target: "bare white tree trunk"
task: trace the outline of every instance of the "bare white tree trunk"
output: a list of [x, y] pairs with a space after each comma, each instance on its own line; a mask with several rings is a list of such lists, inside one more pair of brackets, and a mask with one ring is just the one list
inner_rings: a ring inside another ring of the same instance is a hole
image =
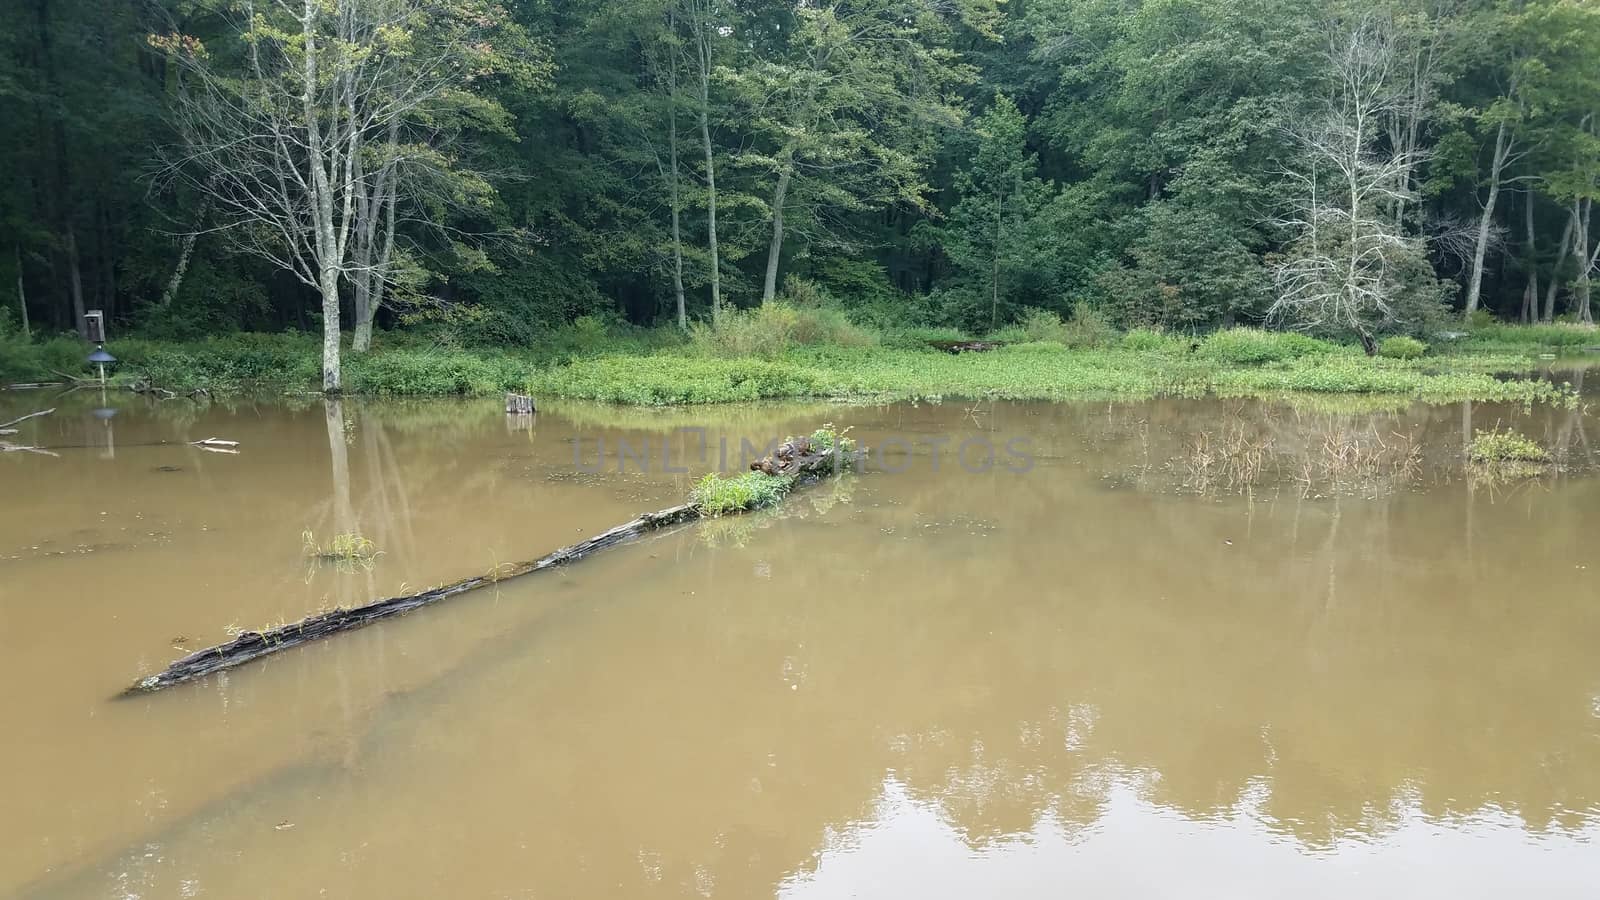
[[169, 306], [179, 290], [190, 263], [194, 248], [197, 242], [198, 232], [191, 232], [184, 235], [180, 247], [180, 252], [172, 274], [159, 300], [159, 306], [164, 307]]
[[1539, 285], [1536, 248], [1536, 235], [1534, 223], [1534, 205], [1535, 195], [1531, 189], [1525, 193], [1524, 211], [1525, 239], [1525, 249], [1524, 254], [1527, 261], [1528, 279], [1525, 288], [1522, 307], [1519, 313], [1519, 321], [1525, 324], [1530, 324], [1536, 319], [1539, 294]]
[[1508, 133], [1508, 126], [1503, 120], [1497, 128], [1495, 146], [1489, 176], [1489, 191], [1480, 216], [1466, 299], [1465, 314], [1470, 316], [1478, 309], [1481, 298], [1481, 287], [1486, 254], [1505, 165], [1510, 156], [1515, 141]]
[[22, 255], [19, 243], [14, 246], [16, 273], [16, 286], [21, 319], [21, 326], [25, 338], [31, 339], [31, 329], [26, 298]]
[[1574, 298], [1580, 322], [1591, 325], [1594, 321], [1591, 306], [1591, 273], [1600, 257], [1600, 245], [1591, 252], [1589, 244], [1590, 225], [1593, 202], [1585, 198], [1582, 202], [1582, 213], [1575, 232], [1573, 246], [1579, 265], [1579, 271], [1574, 287]]

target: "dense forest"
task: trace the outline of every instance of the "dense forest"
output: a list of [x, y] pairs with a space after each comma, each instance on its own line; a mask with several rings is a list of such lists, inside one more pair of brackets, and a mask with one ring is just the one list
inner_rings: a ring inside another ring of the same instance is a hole
[[1039, 309], [1185, 332], [1258, 322], [1326, 331], [1371, 344], [1372, 334], [1444, 328], [1452, 315], [1591, 321], [1589, 282], [1600, 254], [1591, 208], [1600, 190], [1600, 8], [1593, 0], [1009, 0], [142, 0], [19, 0], [0, 28], [0, 84], [8, 126], [0, 137], [0, 268], [11, 274], [0, 330], [70, 331], [88, 308], [149, 336], [182, 339], [235, 330], [311, 329], [362, 351], [384, 329], [442, 327], [473, 344], [516, 346], [583, 316], [614, 325], [686, 325], [771, 301], [831, 303], [865, 326], [948, 325], [982, 333]]

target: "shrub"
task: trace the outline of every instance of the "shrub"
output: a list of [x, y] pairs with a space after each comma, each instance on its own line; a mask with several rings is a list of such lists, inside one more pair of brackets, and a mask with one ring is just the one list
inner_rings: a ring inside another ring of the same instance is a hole
[[916, 350], [931, 350], [930, 343], [937, 341], [966, 341], [971, 339], [970, 335], [960, 329], [947, 327], [934, 328], [928, 327], [902, 328], [883, 331], [880, 339], [883, 347], [895, 349]]
[[714, 356], [755, 356], [771, 358], [794, 346], [830, 345], [848, 347], [869, 346], [876, 343], [876, 335], [852, 323], [843, 313], [828, 307], [799, 307], [783, 301], [776, 301], [748, 311], [731, 311], [718, 326], [697, 323], [690, 328], [690, 343], [702, 354]]
[[1401, 335], [1396, 335], [1385, 338], [1379, 345], [1378, 351], [1381, 356], [1392, 359], [1410, 360], [1422, 357], [1426, 352], [1428, 348], [1423, 342], [1412, 337]]
[[1081, 302], [1075, 307], [1071, 318], [1065, 322], [1054, 312], [1037, 308], [1031, 309], [1016, 323], [994, 332], [994, 339], [1010, 343], [1053, 343], [1076, 349], [1099, 347], [1111, 343], [1117, 332], [1102, 314]]
[[829, 293], [815, 282], [790, 274], [785, 280], [779, 295], [782, 301], [795, 307], [819, 307], [831, 303], [832, 299]]
[[1340, 349], [1337, 345], [1294, 332], [1273, 332], [1260, 329], [1243, 327], [1214, 332], [1203, 341], [1198, 352], [1202, 357], [1236, 365], [1256, 365], [1336, 352]]
[[1543, 463], [1549, 461], [1549, 454], [1544, 448], [1529, 438], [1512, 431], [1497, 431], [1478, 431], [1469, 447], [1468, 456], [1472, 462], [1492, 464], [1521, 462], [1528, 463]]
[[1519, 325], [1503, 323], [1494, 323], [1472, 329], [1469, 339], [1473, 344], [1500, 344], [1568, 349], [1584, 347], [1600, 343], [1600, 331], [1593, 326], [1574, 324], [1559, 324]]
[[820, 374], [807, 367], [788, 361], [781, 363], [749, 358], [735, 359], [706, 358], [664, 353], [647, 357], [625, 356], [603, 356], [555, 369], [533, 379], [535, 390], [567, 397], [654, 406], [814, 396], [828, 391]]
[[1027, 311], [1019, 321], [993, 332], [992, 338], [1009, 343], [1049, 342], [1066, 346], [1068, 338], [1066, 323], [1055, 313], [1048, 310], [1035, 308]]
[[1074, 308], [1072, 317], [1066, 324], [1066, 346], [1074, 348], [1094, 348], [1110, 345], [1117, 337], [1117, 331], [1100, 311], [1084, 303], [1079, 303]]
[[1494, 315], [1489, 309], [1479, 308], [1466, 317], [1466, 325], [1471, 330], [1476, 330], [1491, 327], [1498, 324]]
[[1171, 352], [1180, 351], [1187, 348], [1187, 341], [1183, 338], [1152, 329], [1142, 327], [1131, 330], [1124, 335], [1122, 342], [1124, 349], [1140, 352]]

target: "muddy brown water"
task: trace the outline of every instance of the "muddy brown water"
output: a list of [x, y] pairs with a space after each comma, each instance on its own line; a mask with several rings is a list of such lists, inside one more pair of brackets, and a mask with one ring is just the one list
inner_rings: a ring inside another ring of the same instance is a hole
[[[1233, 401], [795, 405], [656, 412], [573, 405], [507, 420], [495, 402], [165, 403], [99, 398], [0, 394], [0, 421], [55, 401], [63, 408], [10, 437], [60, 454], [0, 453], [0, 897], [622, 898], [1592, 896], [1600, 870], [1600, 487], [1595, 411], [1468, 404], [1371, 409]], [[136, 677], [229, 633], [451, 580], [542, 553], [681, 498], [719, 454], [831, 420], [884, 452], [867, 473], [812, 486], [772, 513], [700, 523], [151, 697], [112, 699]], [[1464, 437], [1498, 424], [1555, 447], [1561, 466], [1528, 482], [1479, 481], [1461, 466]], [[308, 562], [302, 532], [321, 542], [359, 531], [383, 552], [368, 566]], [[186, 446], [206, 436], [239, 441], [236, 456]], [[652, 457], [616, 471], [620, 440]]]

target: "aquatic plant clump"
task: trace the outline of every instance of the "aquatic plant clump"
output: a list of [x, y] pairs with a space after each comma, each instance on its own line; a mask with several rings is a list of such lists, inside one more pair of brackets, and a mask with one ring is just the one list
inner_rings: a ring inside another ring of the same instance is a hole
[[373, 541], [358, 533], [343, 533], [334, 535], [329, 544], [325, 547], [319, 544], [310, 530], [302, 532], [303, 547], [307, 556], [316, 559], [340, 561], [371, 560], [382, 554]]
[[692, 500], [704, 515], [714, 516], [751, 510], [776, 504], [791, 488], [794, 479], [783, 476], [768, 475], [759, 471], [749, 471], [729, 478], [710, 472], [698, 482], [691, 495]]
[[1502, 431], [1478, 431], [1469, 447], [1468, 457], [1471, 462], [1482, 464], [1523, 463], [1546, 463], [1550, 461], [1550, 455], [1541, 445], [1526, 437], [1510, 430]]

